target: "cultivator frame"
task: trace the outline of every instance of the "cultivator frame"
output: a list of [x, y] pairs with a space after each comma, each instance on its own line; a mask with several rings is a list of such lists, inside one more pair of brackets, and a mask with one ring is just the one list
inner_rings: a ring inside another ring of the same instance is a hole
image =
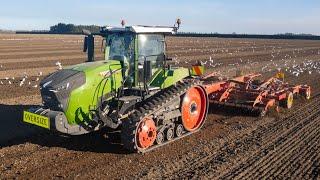
[[290, 109], [292, 107], [293, 99], [297, 95], [301, 95], [308, 99], [310, 98], [311, 94], [311, 90], [310, 86], [304, 85], [291, 85], [275, 77], [272, 77], [266, 80], [262, 81], [257, 80], [256, 78], [261, 77], [261, 74], [250, 74], [242, 76], [237, 77], [232, 79], [228, 79], [222, 80], [222, 78], [215, 73], [213, 73], [201, 79], [204, 83], [204, 86], [208, 95], [210, 104], [220, 105], [232, 108], [237, 108], [251, 111], [256, 112], [261, 116], [265, 115], [267, 111], [274, 107], [276, 111], [279, 111], [279, 106]]

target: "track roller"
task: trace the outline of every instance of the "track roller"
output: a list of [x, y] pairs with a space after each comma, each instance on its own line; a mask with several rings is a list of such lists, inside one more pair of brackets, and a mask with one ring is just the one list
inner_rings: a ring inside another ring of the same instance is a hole
[[164, 140], [164, 135], [162, 131], [161, 131], [157, 133], [156, 142], [158, 144], [162, 144], [163, 143], [165, 139]]
[[173, 139], [174, 137], [174, 128], [168, 128], [166, 131], [166, 139], [169, 141]]
[[184, 129], [184, 128], [182, 124], [180, 124], [176, 126], [175, 131], [176, 136], [178, 137], [182, 136]]

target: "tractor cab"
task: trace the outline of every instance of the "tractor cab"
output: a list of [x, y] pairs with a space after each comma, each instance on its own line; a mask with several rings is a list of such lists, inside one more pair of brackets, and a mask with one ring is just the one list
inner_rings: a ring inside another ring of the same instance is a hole
[[147, 84], [157, 72], [162, 70], [166, 61], [165, 46], [165, 36], [168, 35], [174, 34], [175, 32], [174, 28], [162, 27], [138, 26], [132, 26], [128, 27], [120, 28], [107, 27], [103, 28], [101, 32], [103, 33], [104, 40], [105, 60], [117, 60], [121, 62], [123, 69], [123, 74], [125, 85], [133, 87]]
[[[122, 74], [124, 86], [129, 88], [140, 87], [149, 88], [153, 86], [149, 85], [156, 75], [165, 69], [165, 62], [168, 60], [166, 56], [166, 47], [165, 40], [166, 36], [175, 34], [178, 28], [179, 27], [150, 26], [138, 26], [116, 27], [103, 27], [98, 35], [103, 36], [103, 42], [104, 58], [106, 62], [111, 60], [120, 61], [122, 68]], [[91, 37], [94, 43], [93, 35], [89, 34], [86, 38], [85, 43], [85, 49], [88, 49], [88, 61], [93, 61], [93, 57], [89, 57], [90, 49], [87, 44], [94, 44], [87, 41]], [[92, 47], [91, 51], [95, 51]]]

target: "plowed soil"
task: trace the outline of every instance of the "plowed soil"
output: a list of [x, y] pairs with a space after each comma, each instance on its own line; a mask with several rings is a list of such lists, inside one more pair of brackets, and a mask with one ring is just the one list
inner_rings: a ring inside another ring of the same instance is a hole
[[[320, 61], [320, 41], [282, 40], [233, 39], [201, 38], [184, 38], [168, 37], [168, 55], [174, 58], [173, 64], [181, 66], [189, 66], [197, 61], [201, 61], [206, 64], [208, 72], [215, 71], [227, 76], [233, 76], [236, 70], [240, 69], [247, 73], [252, 72], [261, 72], [265, 77], [274, 75], [279, 67], [283, 70], [287, 68], [285, 80], [293, 84], [309, 84], [312, 88], [312, 97], [310, 101], [299, 97], [294, 101], [294, 107], [290, 110], [280, 109], [281, 113], [271, 112], [264, 118], [255, 117], [242, 112], [211, 106], [207, 120], [203, 128], [197, 133], [145, 154], [129, 154], [122, 146], [120, 142], [119, 131], [112, 131], [108, 129], [87, 135], [72, 137], [64, 137], [21, 123], [22, 110], [41, 103], [38, 84], [43, 77], [58, 68], [56, 63], [60, 62], [64, 66], [84, 62], [86, 57], [82, 50], [82, 36], [43, 35], [9, 35], [0, 35], [0, 123], [0, 179], [13, 178], [25, 179], [74, 178], [84, 179], [95, 178], [102, 179], [125, 178], [158, 179], [162, 178], [175, 179], [185, 178], [230, 179], [268, 179], [272, 178], [281, 179], [320, 179], [320, 71], [317, 71], [316, 63]], [[312, 67], [306, 68], [297, 76], [289, 67], [298, 66], [307, 67], [306, 63], [313, 63]], [[96, 59], [100, 59], [104, 56], [100, 50], [101, 39], [96, 39]], [[24, 76], [28, 76], [21, 87], [20, 83]]]

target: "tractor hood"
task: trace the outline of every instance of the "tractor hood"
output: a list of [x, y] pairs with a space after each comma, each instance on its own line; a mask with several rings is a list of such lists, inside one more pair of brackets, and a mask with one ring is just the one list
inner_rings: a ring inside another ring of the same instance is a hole
[[41, 94], [43, 102], [44, 105], [49, 108], [53, 110], [62, 111], [66, 109], [68, 100], [70, 95], [71, 91], [81, 86], [86, 83], [86, 78], [84, 73], [83, 72], [70, 69], [65, 69], [56, 72], [50, 75], [41, 81], [40, 85], [41, 89]]
[[89, 62], [75, 65], [67, 67], [66, 69], [71, 69], [76, 71], [87, 72], [96, 71], [98, 69], [108, 69], [113, 65], [120, 65], [120, 63], [119, 61], [109, 60], [107, 61], [103, 61]]
[[[92, 62], [71, 66], [53, 73], [42, 80], [40, 84], [43, 103], [46, 108], [57, 111], [63, 111], [66, 115], [70, 123], [74, 123], [77, 109], [80, 109], [82, 114], [87, 114], [91, 110], [90, 107], [96, 107], [98, 99], [103, 96], [118, 88], [122, 80], [121, 65], [119, 61], [115, 61], [107, 60], [109, 61]], [[82, 117], [77, 119], [83, 120]]]

